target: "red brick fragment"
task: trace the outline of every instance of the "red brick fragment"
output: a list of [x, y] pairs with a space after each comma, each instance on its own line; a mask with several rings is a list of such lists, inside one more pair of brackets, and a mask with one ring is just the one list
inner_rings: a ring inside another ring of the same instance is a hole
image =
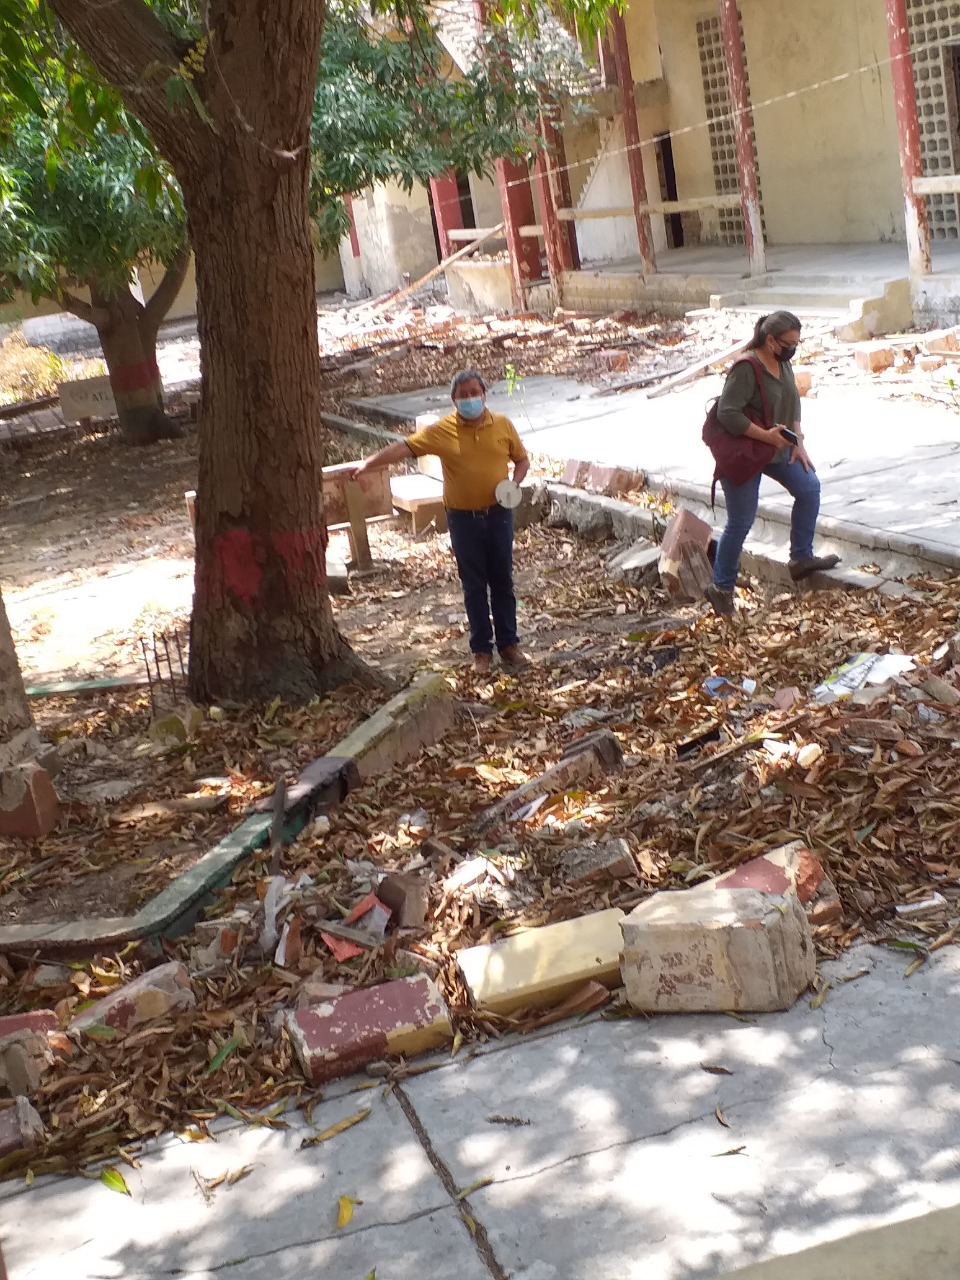
[[290, 1012], [287, 1022], [290, 1038], [306, 1078], [313, 1084], [319, 1084], [355, 1070], [376, 1059], [391, 1055], [411, 1056], [439, 1046], [452, 1036], [448, 1012], [435, 983], [425, 975], [418, 975], [347, 994], [314, 1007]]
[[0, 836], [34, 840], [43, 838], [55, 828], [59, 818], [60, 804], [48, 773], [36, 763], [27, 763], [5, 770], [0, 776]]
[[196, 999], [186, 967], [179, 962], [171, 961], [146, 972], [131, 982], [111, 993], [77, 1015], [70, 1024], [70, 1030], [87, 1030], [95, 1026], [105, 1026], [124, 1032], [139, 1024], [195, 1007]]
[[41, 1034], [51, 1031], [59, 1031], [59, 1022], [55, 1013], [51, 1010], [33, 1010], [27, 1012], [0, 1016], [0, 1038], [25, 1030], [35, 1031]]

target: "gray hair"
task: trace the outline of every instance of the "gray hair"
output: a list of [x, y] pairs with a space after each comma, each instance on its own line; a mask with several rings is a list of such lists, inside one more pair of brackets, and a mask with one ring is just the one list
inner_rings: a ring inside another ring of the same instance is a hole
[[457, 373], [453, 378], [451, 384], [450, 392], [452, 400], [456, 400], [456, 396], [460, 386], [469, 381], [477, 381], [485, 394], [487, 390], [487, 385], [482, 375], [477, 371], [473, 369], [464, 369]]
[[786, 310], [779, 310], [768, 315], [761, 316], [756, 323], [753, 335], [747, 347], [748, 350], [757, 350], [763, 346], [767, 337], [772, 336], [778, 338], [782, 335], [793, 330], [800, 331], [802, 327], [802, 323], [796, 315]]

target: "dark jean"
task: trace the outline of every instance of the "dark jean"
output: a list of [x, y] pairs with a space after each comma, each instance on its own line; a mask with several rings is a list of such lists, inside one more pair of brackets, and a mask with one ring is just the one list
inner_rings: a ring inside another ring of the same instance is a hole
[[774, 479], [794, 497], [791, 525], [790, 559], [794, 561], [813, 557], [813, 545], [820, 504], [820, 483], [815, 471], [807, 471], [799, 461], [787, 462], [772, 463], [745, 484], [737, 485], [721, 477], [720, 483], [726, 502], [727, 520], [717, 547], [712, 578], [716, 587], [732, 591], [736, 584], [742, 548], [756, 517], [762, 473]]
[[500, 652], [518, 643], [516, 619], [516, 601], [513, 585], [513, 512], [498, 505], [481, 512], [447, 510], [447, 520], [452, 548], [456, 559], [470, 631], [470, 649], [475, 654], [492, 654], [494, 635]]

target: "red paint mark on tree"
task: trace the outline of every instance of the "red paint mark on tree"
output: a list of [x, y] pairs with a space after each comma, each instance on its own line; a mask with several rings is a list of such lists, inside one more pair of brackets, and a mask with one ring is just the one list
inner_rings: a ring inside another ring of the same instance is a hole
[[246, 608], [251, 608], [259, 595], [262, 582], [262, 564], [253, 538], [247, 530], [234, 528], [225, 532], [215, 540], [214, 553], [217, 579], [225, 591], [243, 603]]
[[265, 566], [276, 557], [282, 563], [284, 576], [289, 585], [322, 584], [326, 581], [326, 550], [327, 536], [325, 528], [274, 532], [265, 538], [255, 537], [246, 529], [233, 528], [220, 535], [214, 543], [215, 576], [221, 590], [251, 610], [261, 591]]
[[327, 537], [325, 527], [299, 531], [282, 531], [273, 534], [271, 539], [274, 550], [283, 562], [288, 582], [324, 582], [326, 577], [326, 547]]
[[149, 360], [137, 363], [116, 367], [111, 371], [111, 383], [114, 390], [120, 392], [140, 390], [154, 386], [160, 377], [157, 365]]

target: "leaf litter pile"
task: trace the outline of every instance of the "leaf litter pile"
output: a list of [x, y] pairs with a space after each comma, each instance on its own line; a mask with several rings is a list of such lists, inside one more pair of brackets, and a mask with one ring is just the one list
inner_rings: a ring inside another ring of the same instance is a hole
[[[447, 669], [459, 707], [454, 727], [437, 746], [353, 791], [341, 805], [312, 822], [271, 866], [270, 854], [241, 866], [194, 933], [173, 943], [145, 944], [71, 966], [37, 966], [18, 956], [0, 978], [4, 1011], [52, 1007], [64, 1029], [79, 1010], [163, 959], [184, 962], [198, 1006], [118, 1032], [52, 1034], [55, 1059], [33, 1100], [46, 1132], [39, 1146], [0, 1161], [2, 1174], [77, 1169], [97, 1159], [133, 1160], [140, 1140], [171, 1128], [187, 1140], [202, 1140], [218, 1115], [279, 1127], [291, 1099], [310, 1111], [318, 1095], [302, 1078], [283, 1022], [287, 1010], [421, 970], [436, 974], [454, 1016], [455, 1047], [548, 1021], [542, 1010], [497, 1017], [471, 1008], [454, 962], [459, 949], [610, 906], [630, 908], [654, 892], [682, 888], [798, 838], [817, 854], [840, 893], [844, 919], [814, 929], [820, 955], [833, 957], [858, 936], [901, 946], [911, 970], [954, 937], [946, 923], [960, 893], [960, 863], [954, 853], [960, 822], [960, 789], [954, 760], [960, 741], [956, 671], [960, 582], [915, 582], [910, 596], [834, 593], [773, 596], [748, 592], [748, 611], [732, 624], [670, 601], [660, 592], [606, 581], [601, 551], [581, 548], [569, 560], [557, 554], [561, 535], [534, 528], [521, 541], [522, 556], [543, 566], [524, 601], [536, 663], [519, 676], [497, 673], [483, 680]], [[624, 769], [548, 793], [520, 811], [520, 820], [485, 827], [479, 818], [491, 805], [556, 764], [573, 740], [600, 729], [615, 733], [624, 754]], [[861, 654], [909, 654], [895, 678], [822, 706], [812, 691], [840, 665]], [[570, 849], [613, 837], [625, 839], [634, 865], [615, 879], [570, 879]], [[375, 897], [383, 873], [417, 875], [426, 886], [422, 923], [399, 928]]]

